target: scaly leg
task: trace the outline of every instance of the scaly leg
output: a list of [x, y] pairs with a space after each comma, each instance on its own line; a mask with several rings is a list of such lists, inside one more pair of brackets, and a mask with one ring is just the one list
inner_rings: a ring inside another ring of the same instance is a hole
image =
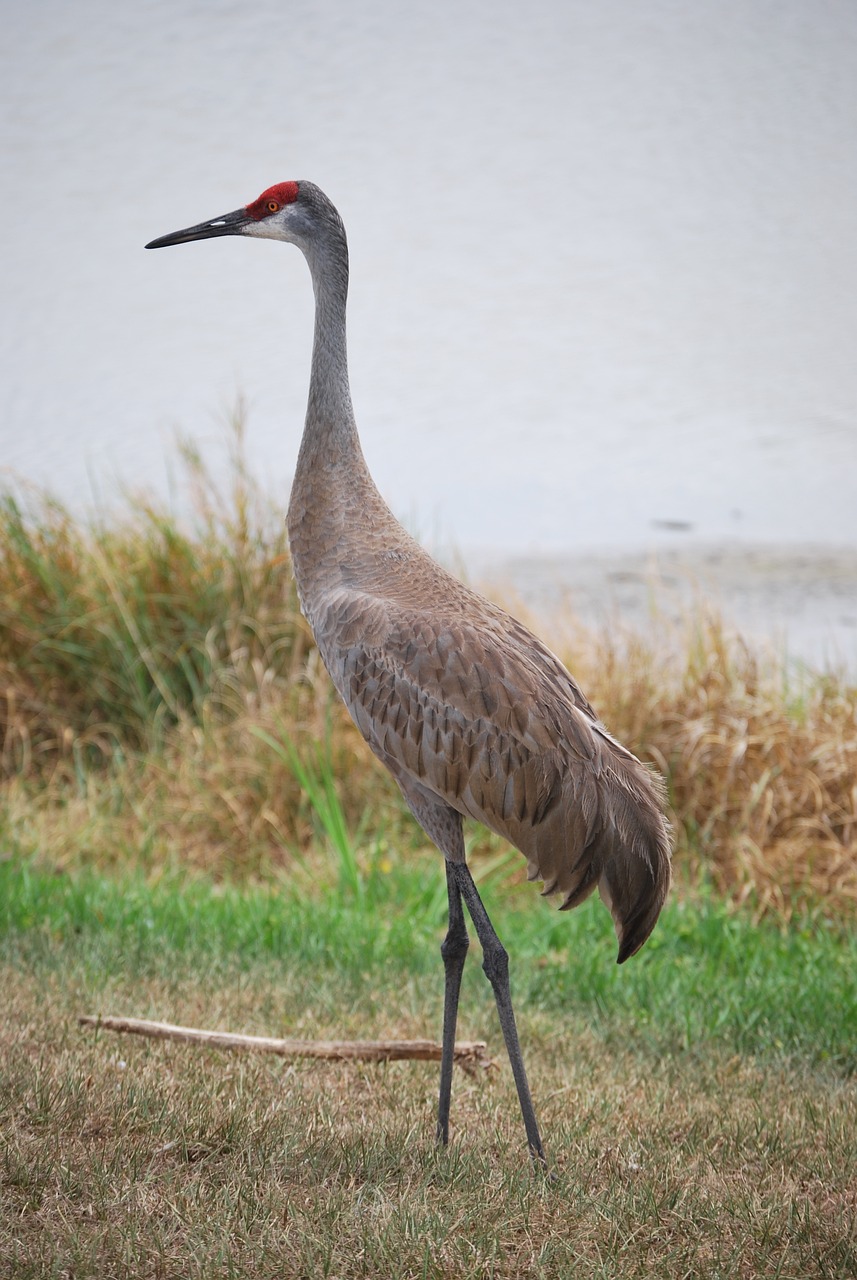
[[[547, 1163], [538, 1128], [520, 1047], [511, 998], [508, 971], [508, 954], [499, 939], [488, 916], [466, 864], [447, 862], [447, 874], [454, 878], [460, 894], [464, 899], [483, 949], [483, 968], [493, 987], [501, 1026], [516, 1085], [530, 1151], [533, 1161], [547, 1169]], [[446, 1026], [443, 1046], [446, 1047]], [[450, 904], [453, 892], [450, 888]]]
[[445, 1146], [449, 1142], [449, 1117], [456, 1028], [459, 998], [462, 975], [469, 944], [462, 905], [461, 893], [454, 871], [455, 864], [445, 860], [449, 906], [449, 923], [447, 935], [440, 948], [445, 968], [445, 989], [442, 1054], [437, 1125], [437, 1141]]

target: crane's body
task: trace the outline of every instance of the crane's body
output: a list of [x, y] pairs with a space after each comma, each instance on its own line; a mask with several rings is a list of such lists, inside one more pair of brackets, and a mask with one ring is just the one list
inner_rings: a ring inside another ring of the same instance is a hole
[[450, 925], [442, 952], [447, 973], [438, 1137], [447, 1141], [454, 1037], [461, 975], [468, 943], [461, 901], [466, 903], [483, 947], [485, 970], [492, 982], [533, 1157], [545, 1162], [512, 1013], [506, 953], [491, 925], [465, 863], [462, 818], [472, 816], [512, 842], [527, 858], [529, 878], [544, 881], [543, 892], [561, 894], [563, 908], [575, 907], [597, 886], [617, 926], [620, 963], [642, 946], [653, 928], [670, 884], [670, 850], [659, 782], [634, 756], [610, 736], [559, 659], [512, 616], [471, 590], [438, 565], [400, 525], [374, 485], [360, 447], [350, 396], [346, 350], [347, 245], [342, 221], [327, 197], [311, 182], [277, 184], [244, 209], [153, 242], [147, 248], [230, 234], [289, 240], [304, 250], [317, 301], [308, 409], [288, 513], [290, 548], [301, 604], [334, 684], [370, 748], [396, 778], [411, 812], [446, 858]]

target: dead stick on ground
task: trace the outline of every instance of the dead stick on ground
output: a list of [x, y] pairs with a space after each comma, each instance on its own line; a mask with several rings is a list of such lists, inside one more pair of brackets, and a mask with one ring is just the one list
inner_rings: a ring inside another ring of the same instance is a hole
[[[441, 1045], [427, 1040], [356, 1041], [308, 1041], [281, 1039], [199, 1029], [139, 1019], [106, 1016], [80, 1015], [78, 1024], [119, 1032], [136, 1034], [154, 1038], [175, 1040], [203, 1044], [218, 1048], [267, 1052], [287, 1057], [304, 1057], [333, 1060], [387, 1061], [408, 1059], [441, 1060]], [[455, 1062], [467, 1071], [472, 1071], [478, 1066], [486, 1068], [491, 1065], [485, 1042], [457, 1042], [455, 1046]]]

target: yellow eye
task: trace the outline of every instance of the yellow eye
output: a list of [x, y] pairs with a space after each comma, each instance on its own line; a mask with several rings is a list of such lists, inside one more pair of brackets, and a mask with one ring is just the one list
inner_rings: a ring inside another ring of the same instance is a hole
[[279, 211], [280, 207], [279, 203], [274, 200], [269, 200], [267, 204], [268, 211], [272, 213]]

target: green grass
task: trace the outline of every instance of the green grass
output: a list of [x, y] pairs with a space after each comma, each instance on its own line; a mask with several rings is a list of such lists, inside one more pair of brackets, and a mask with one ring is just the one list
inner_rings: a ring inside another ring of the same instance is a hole
[[850, 1276], [857, 1261], [857, 1086], [857, 942], [847, 931], [817, 920], [780, 929], [709, 900], [670, 903], [644, 952], [618, 968], [609, 916], [596, 902], [560, 915], [528, 889], [486, 876], [483, 895], [512, 956], [512, 978], [525, 1052], [555, 1180], [547, 1184], [529, 1169], [511, 1080], [476, 944], [466, 970], [459, 1034], [487, 1039], [499, 1069], [472, 1079], [455, 1073], [452, 1147], [439, 1153], [432, 1142], [437, 1066], [413, 1063], [379, 1066], [295, 1063], [143, 1041], [77, 1027], [80, 1012], [126, 1014], [262, 1034], [325, 1037], [438, 1036], [441, 1012], [444, 887], [439, 858], [366, 871], [359, 894], [337, 884], [316, 891], [285, 881], [265, 888], [180, 878], [104, 877], [88, 869], [64, 875], [19, 859], [0, 864], [0, 968], [3, 1052], [0, 1061], [0, 1251], [18, 1275], [515, 1277]]
[[[846, 1074], [857, 1070], [857, 935], [820, 917], [784, 928], [730, 909], [713, 898], [669, 902], [648, 945], [637, 959], [616, 967], [612, 924], [596, 897], [574, 913], [558, 913], [525, 885], [514, 892], [489, 882], [482, 895], [511, 954], [515, 997], [532, 1013], [573, 1018], [606, 1038], [631, 1034], [652, 1053], [695, 1051], [715, 1043], [728, 1053], [800, 1057], [811, 1063], [829, 1063]], [[10, 860], [0, 865], [0, 958], [28, 967], [80, 965], [93, 978], [122, 971], [158, 975], [181, 968], [192, 974], [240, 971], [257, 964], [287, 973], [291, 984], [330, 988], [329, 1007], [356, 1001], [380, 1009], [397, 982], [431, 983], [439, 1000], [442, 969], [437, 949], [445, 927], [445, 890], [439, 857], [368, 874], [358, 893], [336, 886], [310, 895], [284, 881], [273, 887], [238, 887], [170, 876], [150, 884], [138, 876], [107, 879], [90, 870], [64, 876]], [[481, 1003], [490, 1002], [490, 991], [472, 957], [467, 976]]]

